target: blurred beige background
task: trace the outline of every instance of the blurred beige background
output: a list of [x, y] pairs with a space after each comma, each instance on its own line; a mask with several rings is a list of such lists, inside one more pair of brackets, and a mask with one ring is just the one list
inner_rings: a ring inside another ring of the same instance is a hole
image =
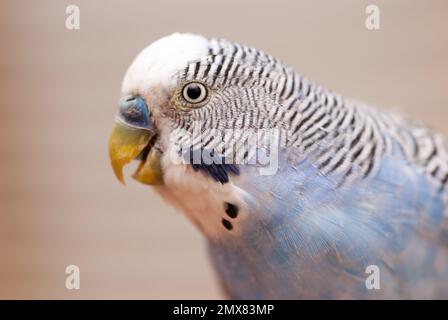
[[[448, 1], [438, 1], [315, 1], [214, 1], [210, 0], [172, 1], [25, 1], [0, 1], [0, 298], [222, 298], [207, 260], [202, 237], [184, 218], [166, 205], [150, 190], [129, 179], [126, 189], [115, 180], [108, 163], [107, 140], [117, 107], [121, 80], [128, 65], [141, 48], [160, 37], [176, 31], [189, 31], [250, 44], [273, 54], [314, 80], [343, 94], [401, 110], [441, 131], [448, 132]], [[379, 5], [381, 12], [381, 31], [369, 31], [364, 27], [365, 7], [372, 3]], [[65, 28], [65, 7], [70, 4], [77, 4], [81, 11], [81, 30], [71, 32]], [[76, 263], [81, 269], [81, 290], [68, 291], [65, 287], [65, 266]]]

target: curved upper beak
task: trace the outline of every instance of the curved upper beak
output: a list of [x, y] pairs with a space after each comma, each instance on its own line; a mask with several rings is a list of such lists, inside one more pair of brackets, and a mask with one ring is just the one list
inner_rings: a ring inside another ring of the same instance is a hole
[[124, 184], [123, 167], [138, 157], [141, 162], [133, 176], [137, 180], [145, 184], [154, 185], [158, 185], [163, 184], [163, 174], [160, 163], [161, 153], [151, 146], [153, 139], [157, 133], [149, 117], [149, 111], [143, 99], [139, 97], [130, 97], [132, 98], [122, 99], [120, 103], [120, 111], [109, 139], [109, 154], [111, 165], [116, 176], [119, 181]]

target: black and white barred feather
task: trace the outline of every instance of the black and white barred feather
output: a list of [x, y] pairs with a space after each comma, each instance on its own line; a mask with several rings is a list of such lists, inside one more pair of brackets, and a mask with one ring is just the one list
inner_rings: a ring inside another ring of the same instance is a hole
[[[226, 141], [244, 141], [236, 129], [281, 129], [281, 144], [286, 147], [294, 147], [300, 154], [305, 155], [315, 152], [317, 165], [324, 176], [337, 173], [343, 176], [343, 183], [352, 179], [365, 178], [372, 174], [379, 165], [384, 154], [389, 153], [393, 144], [398, 144], [411, 165], [421, 168], [431, 180], [445, 190], [448, 183], [448, 146], [443, 137], [398, 115], [386, 113], [363, 103], [344, 98], [308, 80], [273, 57], [259, 50], [239, 44], [216, 39], [212, 39], [209, 44], [208, 55], [196, 61], [191, 61], [180, 76], [179, 83], [190, 81], [199, 81], [207, 85], [211, 91], [210, 100], [203, 107], [175, 114], [176, 126], [184, 130], [191, 130], [193, 123], [200, 123], [201, 141], [194, 141], [201, 146], [225, 152]], [[233, 129], [222, 139], [216, 139], [212, 129], [222, 130]], [[186, 136], [179, 136], [179, 143], [183, 143]], [[246, 151], [241, 157], [248, 156]]]

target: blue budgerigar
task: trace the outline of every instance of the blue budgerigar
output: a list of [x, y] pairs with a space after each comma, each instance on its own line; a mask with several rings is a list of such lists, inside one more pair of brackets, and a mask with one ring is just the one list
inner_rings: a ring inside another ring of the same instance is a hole
[[273, 57], [258, 50], [241, 44], [189, 34], [174, 34], [154, 42], [137, 56], [125, 75], [116, 124], [109, 141], [111, 163], [118, 178], [123, 182], [122, 167], [132, 160], [140, 161], [133, 178], [152, 187], [169, 203], [181, 211], [205, 236], [214, 268], [227, 295], [232, 298], [338, 299], [419, 298], [448, 298], [448, 143], [442, 136], [408, 119], [338, 95], [305, 78]]

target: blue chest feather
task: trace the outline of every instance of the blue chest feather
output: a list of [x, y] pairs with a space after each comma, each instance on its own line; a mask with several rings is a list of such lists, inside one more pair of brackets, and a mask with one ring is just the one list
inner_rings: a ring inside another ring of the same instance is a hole
[[[256, 167], [241, 167], [241, 176], [232, 181], [250, 195], [244, 200], [249, 216], [243, 223], [243, 230], [238, 237], [231, 236], [209, 244], [212, 260], [225, 288], [232, 297], [241, 298], [391, 298], [448, 297], [448, 262], [447, 243], [443, 241], [444, 205], [440, 193], [417, 168], [407, 164], [403, 156], [398, 152], [384, 157], [376, 173], [365, 179], [359, 179], [350, 184], [340, 186], [338, 177], [323, 176], [312, 162], [305, 160], [293, 164], [285, 159], [280, 161], [279, 171], [273, 176], [260, 176]], [[368, 290], [365, 285], [366, 269], [370, 265], [379, 266], [382, 286], [380, 290]]]

